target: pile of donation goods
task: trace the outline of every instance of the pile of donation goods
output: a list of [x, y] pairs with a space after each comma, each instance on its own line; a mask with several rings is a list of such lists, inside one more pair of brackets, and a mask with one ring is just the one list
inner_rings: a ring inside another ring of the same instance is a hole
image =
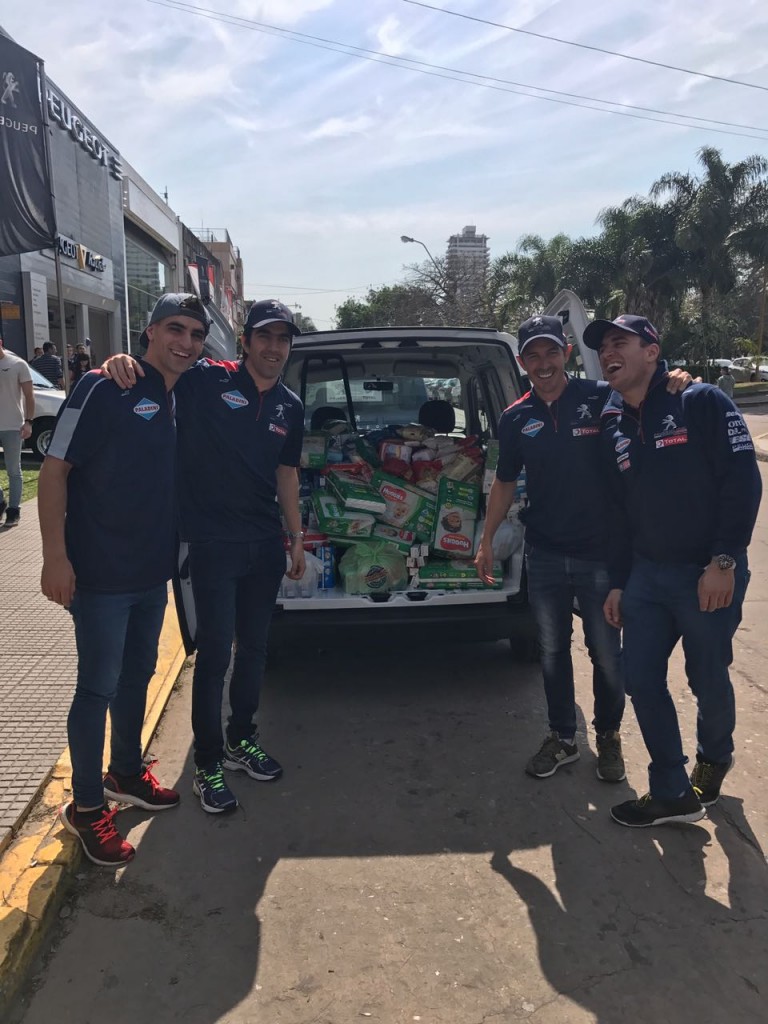
[[[363, 433], [350, 431], [348, 423], [334, 420], [321, 431], [306, 433], [302, 451], [300, 500], [308, 567], [301, 581], [282, 580], [281, 598], [316, 596], [321, 590], [370, 595], [413, 589], [450, 591], [491, 589], [478, 577], [473, 561], [482, 534], [485, 503], [494, 478], [499, 444], [493, 439], [482, 445], [476, 437], [436, 435], [434, 429], [417, 424], [395, 425]], [[515, 498], [507, 518], [494, 537], [494, 590], [502, 587], [505, 561], [522, 546], [523, 528], [517, 516], [526, 503], [524, 474], [517, 482]]]

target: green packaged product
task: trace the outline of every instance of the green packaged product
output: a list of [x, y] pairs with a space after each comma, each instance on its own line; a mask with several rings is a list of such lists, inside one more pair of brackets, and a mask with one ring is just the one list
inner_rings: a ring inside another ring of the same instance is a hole
[[431, 540], [434, 526], [436, 503], [434, 497], [407, 483], [397, 476], [378, 471], [373, 474], [371, 482], [372, 487], [377, 490], [386, 503], [386, 510], [379, 516], [384, 523], [415, 534], [418, 540], [427, 542]]
[[318, 527], [321, 532], [334, 537], [370, 537], [376, 521], [372, 515], [364, 513], [345, 510], [334, 496], [326, 491], [318, 490], [312, 493], [312, 503], [318, 523]]
[[370, 541], [359, 543], [348, 549], [340, 560], [339, 569], [346, 594], [378, 594], [406, 590], [408, 585], [408, 575], [405, 558], [387, 543]]
[[336, 496], [343, 507], [347, 511], [369, 512], [378, 516], [386, 511], [386, 504], [377, 491], [369, 484], [355, 474], [332, 470], [326, 474], [327, 485]]
[[471, 557], [474, 553], [475, 539], [475, 528], [478, 512], [480, 493], [480, 488], [474, 484], [454, 480], [443, 477], [439, 482], [434, 536], [432, 540], [432, 547], [435, 552], [449, 556]]
[[416, 588], [421, 589], [501, 589], [503, 580], [501, 562], [494, 562], [492, 572], [495, 581], [493, 587], [485, 583], [478, 575], [474, 563], [464, 560], [455, 560], [433, 559], [419, 569], [415, 580]]
[[402, 553], [407, 556], [411, 554], [411, 549], [417, 542], [417, 538], [415, 533], [409, 531], [401, 530], [383, 523], [378, 523], [374, 528], [372, 535], [372, 539], [385, 541]]
[[329, 434], [316, 432], [314, 433], [308, 432], [304, 434], [300, 462], [300, 467], [310, 469], [322, 469], [326, 464]]

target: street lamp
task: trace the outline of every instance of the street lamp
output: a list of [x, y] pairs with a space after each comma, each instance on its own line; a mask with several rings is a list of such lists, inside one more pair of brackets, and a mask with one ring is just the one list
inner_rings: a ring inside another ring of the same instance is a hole
[[426, 244], [419, 240], [409, 236], [401, 235], [401, 242], [406, 243], [415, 243], [421, 245], [424, 249], [437, 272], [441, 281], [443, 278], [443, 274], [442, 270], [432, 255]]

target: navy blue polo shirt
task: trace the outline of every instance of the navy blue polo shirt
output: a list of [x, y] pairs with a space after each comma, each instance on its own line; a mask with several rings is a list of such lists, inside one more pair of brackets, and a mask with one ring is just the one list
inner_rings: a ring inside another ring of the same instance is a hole
[[202, 360], [183, 374], [176, 386], [178, 436], [177, 457], [178, 516], [181, 539], [192, 542], [217, 541], [256, 541], [280, 536], [281, 528], [276, 493], [276, 470], [279, 465], [298, 467], [301, 453], [304, 415], [301, 400], [280, 381], [268, 390], [260, 392], [244, 363], [217, 364]]
[[529, 507], [520, 515], [526, 526], [526, 541], [534, 546], [584, 560], [606, 561], [608, 516], [606, 506], [609, 494], [600, 446], [600, 416], [611, 388], [604, 382], [569, 378], [565, 390], [557, 400], [548, 404], [540, 399], [532, 389], [504, 412], [499, 423], [499, 457], [496, 476], [503, 482], [513, 482], [525, 466]]
[[67, 506], [65, 532], [67, 554], [75, 572], [77, 588], [112, 593], [133, 593], [167, 582], [173, 571], [175, 526], [174, 477], [175, 430], [171, 400], [161, 373], [143, 361], [144, 375], [131, 390], [124, 391], [98, 371], [90, 371], [78, 381], [58, 415], [48, 454], [72, 465], [67, 482]]

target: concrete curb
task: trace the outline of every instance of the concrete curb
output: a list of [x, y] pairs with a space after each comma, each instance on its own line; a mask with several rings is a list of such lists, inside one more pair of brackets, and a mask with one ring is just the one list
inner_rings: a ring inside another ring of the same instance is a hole
[[[68, 882], [73, 876], [82, 858], [82, 848], [75, 838], [64, 831], [57, 818], [59, 807], [71, 797], [71, 765], [68, 748], [63, 753], [28, 815], [20, 833], [0, 858], [0, 1020], [19, 987], [66, 892]], [[142, 748], [146, 752], [160, 721], [186, 657], [171, 594], [160, 639], [156, 670], [148, 688], [147, 707], [142, 735]]]
[[768, 462], [768, 433], [753, 437], [756, 456], [759, 462], [760, 461]]

